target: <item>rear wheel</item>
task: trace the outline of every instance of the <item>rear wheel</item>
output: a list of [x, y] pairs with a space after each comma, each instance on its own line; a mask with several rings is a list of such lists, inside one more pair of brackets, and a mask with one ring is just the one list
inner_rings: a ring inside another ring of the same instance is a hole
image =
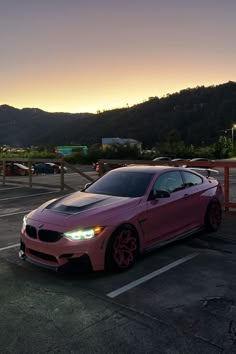
[[111, 271], [124, 271], [131, 267], [135, 262], [138, 256], [139, 250], [138, 239], [137, 234], [133, 227], [129, 225], [123, 225], [114, 232], [108, 244], [106, 254], [106, 268]]
[[212, 201], [208, 206], [205, 218], [205, 224], [207, 231], [212, 232], [213, 232], [217, 231], [221, 224], [222, 218], [222, 212], [220, 204], [216, 201]]

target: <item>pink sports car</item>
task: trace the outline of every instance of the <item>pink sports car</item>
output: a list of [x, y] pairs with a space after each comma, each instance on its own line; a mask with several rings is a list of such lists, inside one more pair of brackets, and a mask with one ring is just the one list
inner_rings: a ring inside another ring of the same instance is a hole
[[88, 266], [94, 271], [106, 269], [119, 271], [127, 269], [134, 264], [140, 254], [155, 247], [159, 247], [173, 241], [190, 235], [204, 228], [210, 231], [216, 231], [221, 224], [223, 197], [222, 187], [218, 181], [211, 177], [206, 177], [190, 169], [180, 167], [158, 166], [129, 166], [112, 170], [82, 190], [47, 202], [24, 217], [21, 233], [20, 257], [38, 265], [55, 270]]

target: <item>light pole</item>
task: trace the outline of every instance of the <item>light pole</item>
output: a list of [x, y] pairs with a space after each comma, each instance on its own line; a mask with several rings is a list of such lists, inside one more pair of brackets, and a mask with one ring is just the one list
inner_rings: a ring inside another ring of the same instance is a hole
[[234, 150], [234, 129], [236, 129], [236, 124], [233, 124], [232, 129], [231, 127], [232, 135], [232, 147]]

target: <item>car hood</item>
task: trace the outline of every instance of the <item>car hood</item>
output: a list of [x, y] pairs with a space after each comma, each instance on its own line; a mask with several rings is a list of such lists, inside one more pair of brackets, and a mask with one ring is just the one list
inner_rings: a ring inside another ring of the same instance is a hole
[[89, 226], [92, 224], [105, 224], [116, 212], [116, 217], [120, 214], [125, 215], [126, 210], [132, 208], [133, 211], [135, 205], [139, 204], [141, 198], [131, 198], [96, 194], [80, 192], [76, 192], [69, 195], [49, 202], [44, 204], [30, 214], [29, 217], [36, 221], [61, 226], [66, 228], [75, 226], [79, 224], [84, 227]]

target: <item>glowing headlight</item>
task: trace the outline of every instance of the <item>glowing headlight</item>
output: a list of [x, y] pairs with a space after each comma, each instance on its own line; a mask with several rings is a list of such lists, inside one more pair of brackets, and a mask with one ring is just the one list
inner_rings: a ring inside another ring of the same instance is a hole
[[29, 215], [25, 215], [23, 218], [23, 227], [25, 228], [27, 224], [27, 216]]
[[90, 228], [73, 230], [68, 232], [65, 232], [63, 235], [68, 238], [72, 240], [82, 240], [89, 239], [93, 238], [101, 233], [104, 229], [104, 227], [96, 226], [97, 227], [92, 227]]

